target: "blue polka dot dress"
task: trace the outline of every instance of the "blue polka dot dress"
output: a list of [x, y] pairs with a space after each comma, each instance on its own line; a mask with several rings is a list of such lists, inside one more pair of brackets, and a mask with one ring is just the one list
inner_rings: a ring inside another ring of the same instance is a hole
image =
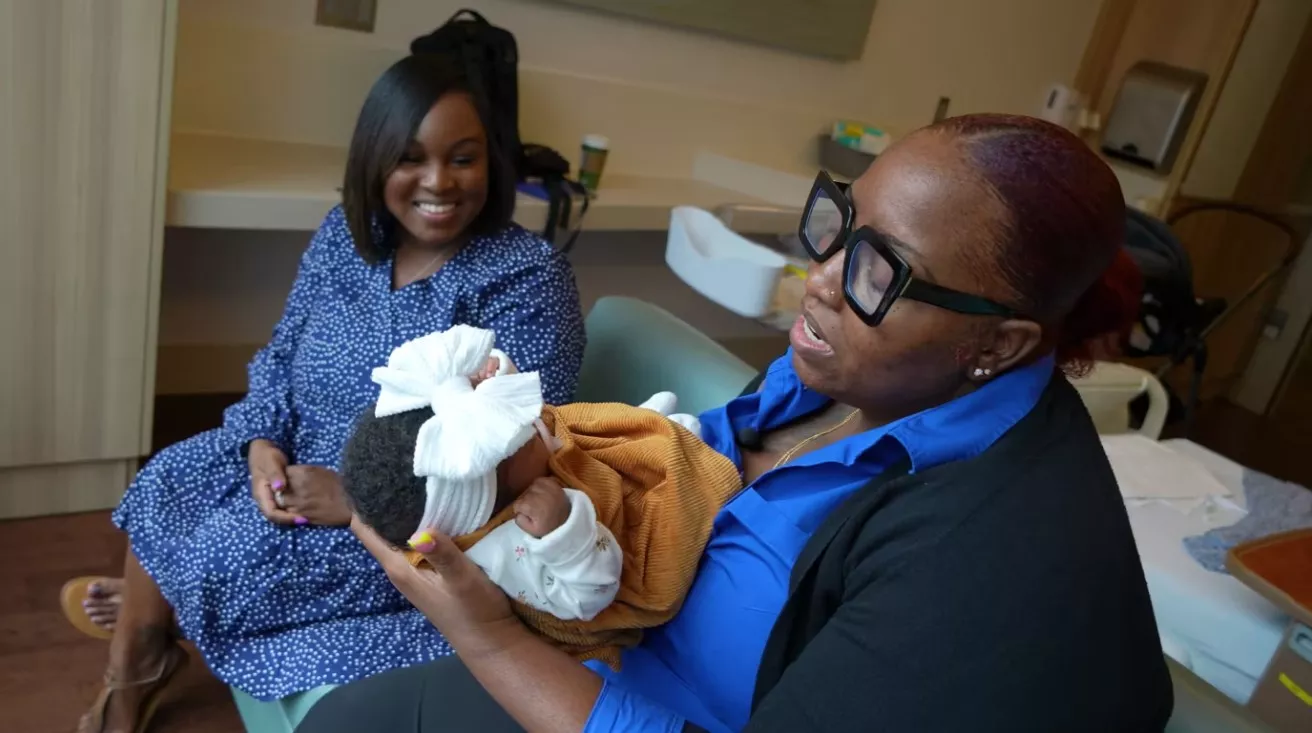
[[354, 419], [378, 397], [369, 373], [404, 341], [460, 323], [495, 330], [498, 344], [523, 371], [540, 370], [547, 401], [566, 403], [574, 392], [585, 343], [576, 285], [569, 264], [544, 241], [514, 225], [497, 235], [476, 238], [429, 278], [392, 291], [390, 259], [370, 266], [356, 252], [341, 209], [329, 213], [304, 255], [281, 321], [249, 367], [249, 394], [225, 413], [223, 426], [162, 450], [137, 476], [112, 518], [128, 534], [134, 553], [175, 610], [182, 633], [197, 646], [219, 679], [263, 701], [328, 684], [341, 684], [391, 669], [425, 662], [452, 652], [439, 633], [394, 589], [373, 559], [346, 528], [278, 526], [265, 519], [253, 501], [243, 447], [262, 437], [281, 445], [292, 463], [336, 467]]

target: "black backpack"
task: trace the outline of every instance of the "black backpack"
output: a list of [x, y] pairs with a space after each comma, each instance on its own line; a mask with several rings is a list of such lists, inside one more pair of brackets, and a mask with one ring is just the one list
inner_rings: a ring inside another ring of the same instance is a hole
[[430, 33], [413, 40], [410, 45], [411, 54], [439, 54], [455, 59], [464, 68], [476, 98], [486, 105], [492, 134], [501, 142], [518, 175], [522, 176], [522, 148], [518, 128], [517, 45], [514, 35], [505, 29], [492, 25], [479, 13], [469, 8], [458, 11], [445, 23]]

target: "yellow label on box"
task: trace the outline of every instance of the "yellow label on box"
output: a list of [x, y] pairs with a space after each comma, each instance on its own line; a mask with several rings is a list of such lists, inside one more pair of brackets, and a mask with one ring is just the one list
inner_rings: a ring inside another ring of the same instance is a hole
[[1278, 679], [1292, 694], [1308, 706], [1312, 706], [1312, 695], [1300, 686], [1285, 673], [1279, 673]]

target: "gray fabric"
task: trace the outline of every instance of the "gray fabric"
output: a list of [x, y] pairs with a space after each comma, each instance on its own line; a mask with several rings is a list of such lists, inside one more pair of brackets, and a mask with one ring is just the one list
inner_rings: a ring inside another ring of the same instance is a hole
[[522, 733], [523, 729], [497, 704], [455, 655], [425, 664], [393, 670], [336, 688], [316, 703], [296, 729], [296, 733]]
[[1183, 543], [1187, 552], [1206, 569], [1225, 574], [1225, 558], [1229, 549], [1243, 542], [1282, 532], [1312, 527], [1312, 492], [1305, 487], [1277, 479], [1255, 471], [1245, 470], [1243, 478], [1248, 514], [1233, 525], [1213, 529], [1200, 535], [1184, 538]]

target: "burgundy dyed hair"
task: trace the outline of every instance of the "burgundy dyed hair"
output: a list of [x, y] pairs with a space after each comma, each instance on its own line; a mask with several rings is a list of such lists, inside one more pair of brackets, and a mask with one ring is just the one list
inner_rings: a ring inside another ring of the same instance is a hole
[[994, 258], [1005, 283], [1013, 290], [1018, 308], [1056, 332], [1053, 341], [1060, 363], [1077, 372], [1088, 367], [1093, 343], [1112, 335], [1121, 343], [1137, 316], [1143, 283], [1137, 266], [1124, 251], [1126, 209], [1120, 186], [1113, 172], [1083, 141], [1065, 129], [1034, 117], [980, 114], [949, 118], [929, 129], [952, 137], [964, 147], [975, 170], [1009, 212]]

